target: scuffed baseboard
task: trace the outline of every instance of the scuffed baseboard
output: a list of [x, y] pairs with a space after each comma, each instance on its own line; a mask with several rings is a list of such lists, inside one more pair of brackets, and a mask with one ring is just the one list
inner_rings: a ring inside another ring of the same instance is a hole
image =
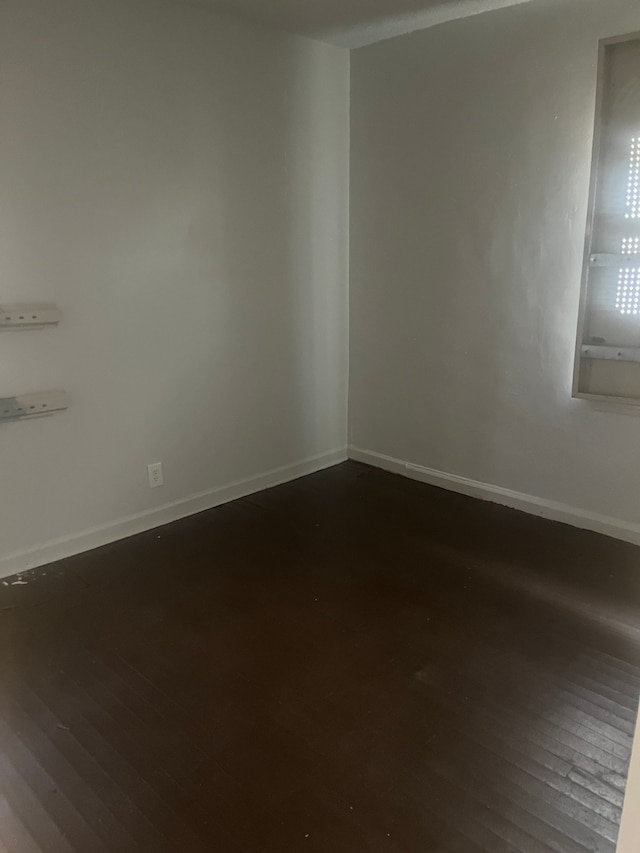
[[180, 500], [74, 534], [50, 541], [20, 552], [14, 553], [0, 559], [0, 578], [41, 566], [163, 525], [280, 484], [288, 482], [340, 463], [347, 460], [347, 448], [341, 448], [208, 491], [188, 496]]
[[449, 490], [496, 503], [535, 515], [606, 535], [635, 544], [640, 544], [640, 525], [596, 513], [559, 502], [546, 499], [422, 466], [372, 451], [350, 446], [348, 450], [349, 458], [416, 480]]

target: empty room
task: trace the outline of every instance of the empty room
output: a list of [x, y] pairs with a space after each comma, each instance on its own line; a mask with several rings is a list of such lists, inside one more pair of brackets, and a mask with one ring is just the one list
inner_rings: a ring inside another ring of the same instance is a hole
[[640, 734], [635, 738], [640, 698], [640, 5], [637, 0], [0, 0], [0, 853], [640, 853]]

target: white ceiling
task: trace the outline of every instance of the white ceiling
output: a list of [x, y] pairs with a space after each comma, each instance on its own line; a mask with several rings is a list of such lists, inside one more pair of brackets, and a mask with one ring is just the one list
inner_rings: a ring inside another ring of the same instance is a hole
[[358, 47], [398, 35], [464, 17], [529, 1], [525, 0], [196, 0], [201, 5], [207, 5], [217, 10], [264, 23], [292, 32], [312, 37], [344, 47]]

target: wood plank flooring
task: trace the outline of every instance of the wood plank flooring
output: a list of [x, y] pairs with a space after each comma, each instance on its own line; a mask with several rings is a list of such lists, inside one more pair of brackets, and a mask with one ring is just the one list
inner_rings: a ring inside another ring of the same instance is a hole
[[289, 853], [614, 853], [640, 693], [640, 550], [632, 546], [411, 482], [355, 463], [346, 464], [87, 554], [6, 581], [0, 588], [0, 853], [164, 853]]

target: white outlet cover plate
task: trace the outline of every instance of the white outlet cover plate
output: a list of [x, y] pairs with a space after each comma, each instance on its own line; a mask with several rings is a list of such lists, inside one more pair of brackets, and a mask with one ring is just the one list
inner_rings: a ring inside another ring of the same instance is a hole
[[162, 463], [160, 462], [148, 464], [148, 476], [150, 488], [156, 488], [163, 485], [163, 478]]

